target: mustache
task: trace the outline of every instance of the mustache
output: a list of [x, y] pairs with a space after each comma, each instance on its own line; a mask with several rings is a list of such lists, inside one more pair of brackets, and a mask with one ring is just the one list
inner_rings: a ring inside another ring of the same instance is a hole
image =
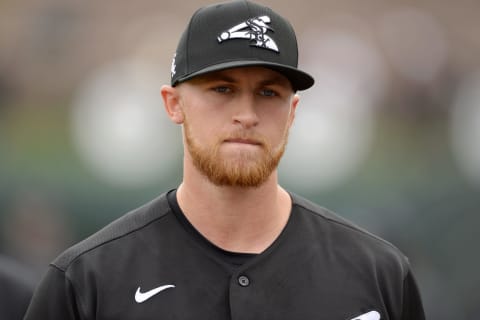
[[254, 132], [246, 132], [242, 130], [239, 130], [225, 135], [220, 138], [221, 141], [226, 142], [241, 142], [259, 145], [263, 146], [266, 145], [266, 139], [261, 135]]

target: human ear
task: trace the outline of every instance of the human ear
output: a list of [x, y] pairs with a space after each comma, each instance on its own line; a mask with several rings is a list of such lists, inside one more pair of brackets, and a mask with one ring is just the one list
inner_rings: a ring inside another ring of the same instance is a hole
[[291, 102], [289, 117], [289, 125], [290, 127], [293, 123], [295, 116], [296, 109], [300, 100], [300, 98], [298, 94], [295, 94], [292, 99]]
[[167, 85], [163, 85], [161, 89], [161, 93], [163, 100], [165, 109], [169, 117], [174, 123], [178, 124], [182, 124], [184, 121], [184, 115], [181, 107], [181, 103], [180, 94], [178, 88]]

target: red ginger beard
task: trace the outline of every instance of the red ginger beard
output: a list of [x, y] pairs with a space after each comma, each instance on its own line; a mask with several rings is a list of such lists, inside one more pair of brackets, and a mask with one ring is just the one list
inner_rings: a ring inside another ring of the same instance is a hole
[[[263, 184], [277, 167], [284, 153], [288, 139], [289, 127], [286, 128], [280, 144], [274, 149], [263, 137], [256, 134], [249, 134], [242, 131], [235, 132], [227, 136], [219, 137], [213, 146], [201, 146], [196, 143], [186, 118], [184, 124], [184, 133], [186, 146], [191, 157], [194, 165], [209, 181], [218, 186], [225, 186], [246, 188], [253, 187], [257, 187]], [[258, 143], [263, 152], [250, 152], [250, 150], [240, 150], [233, 160], [221, 155], [220, 148], [226, 139], [236, 139], [234, 138], [250, 139]]]

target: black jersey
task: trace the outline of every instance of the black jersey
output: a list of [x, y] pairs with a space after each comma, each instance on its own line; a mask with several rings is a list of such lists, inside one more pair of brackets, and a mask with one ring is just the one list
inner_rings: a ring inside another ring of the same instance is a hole
[[292, 195], [293, 204], [289, 221], [280, 235], [269, 248], [260, 254], [245, 256], [241, 259], [224, 259], [228, 254], [210, 243], [191, 227], [186, 219], [178, 216], [164, 193], [153, 201], [125, 215], [92, 236], [67, 250], [54, 261], [37, 289], [26, 316], [25, 320], [120, 320], [146, 319], [271, 320], [295, 319], [310, 320], [423, 320], [424, 316], [419, 294], [407, 260], [395, 247], [332, 213], [300, 197]]

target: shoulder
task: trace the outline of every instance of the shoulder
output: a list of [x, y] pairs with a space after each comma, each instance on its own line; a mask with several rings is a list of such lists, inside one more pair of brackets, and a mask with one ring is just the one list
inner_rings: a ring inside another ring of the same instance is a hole
[[375, 265], [387, 266], [395, 269], [405, 276], [408, 272], [409, 264], [407, 257], [395, 246], [381, 237], [375, 235], [333, 212], [310, 201], [292, 193], [293, 207], [297, 213], [298, 219], [304, 226], [313, 239], [313, 241], [326, 241], [331, 244], [329, 248], [336, 256], [343, 255], [354, 261], [361, 261]]
[[170, 211], [170, 209], [165, 192], [153, 200], [140, 207], [129, 212], [120, 217], [89, 237], [69, 248], [56, 258], [52, 263], [56, 268], [64, 271], [76, 260], [87, 253], [101, 249], [107, 245], [123, 239], [134, 233], [139, 232], [149, 225], [166, 217]]

